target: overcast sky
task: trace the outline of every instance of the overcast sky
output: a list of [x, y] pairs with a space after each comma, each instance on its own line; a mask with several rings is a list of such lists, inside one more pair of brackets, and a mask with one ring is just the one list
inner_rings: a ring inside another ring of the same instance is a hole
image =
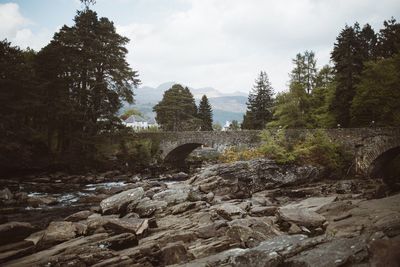
[[[195, 88], [210, 86], [224, 92], [242, 91], [248, 92], [260, 70], [266, 70], [275, 91], [281, 91], [287, 88], [288, 74], [292, 68], [291, 59], [299, 52], [312, 49], [316, 54], [319, 66], [329, 63], [330, 53], [338, 33], [346, 24], [352, 25], [357, 21], [361, 24], [370, 23], [376, 30], [381, 28], [383, 21], [393, 17], [400, 19], [400, 0], [394, 0], [244, 0], [98, 0], [94, 8], [101, 16], [110, 18], [115, 24], [119, 33], [130, 38], [128, 61], [134, 69], [139, 71], [143, 85], [156, 86], [161, 83], [171, 81], [181, 82]], [[24, 48], [28, 46], [38, 50], [49, 42], [55, 32], [64, 24], [72, 25], [76, 10], [83, 8], [78, 0], [0, 0], [0, 39], [6, 38], [14, 44]]]

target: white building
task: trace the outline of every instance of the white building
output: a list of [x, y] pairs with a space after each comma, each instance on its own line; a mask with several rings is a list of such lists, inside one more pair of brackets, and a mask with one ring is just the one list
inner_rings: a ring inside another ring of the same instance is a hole
[[122, 122], [128, 127], [130, 127], [137, 131], [144, 130], [155, 127], [158, 128], [158, 125], [154, 119], [150, 119], [148, 120], [139, 116], [133, 115]]
[[230, 130], [230, 127], [232, 123], [230, 121], [226, 121], [224, 126], [222, 127], [222, 131], [226, 131]]

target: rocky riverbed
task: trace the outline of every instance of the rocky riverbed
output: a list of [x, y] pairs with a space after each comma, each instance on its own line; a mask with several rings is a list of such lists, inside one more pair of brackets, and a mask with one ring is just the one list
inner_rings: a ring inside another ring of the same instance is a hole
[[0, 266], [233, 266], [397, 266], [400, 261], [400, 194], [394, 191], [379, 180], [364, 179], [332, 180], [325, 179], [323, 170], [314, 166], [281, 166], [265, 159], [209, 166], [192, 175], [181, 173], [156, 177], [148, 177], [112, 172], [100, 175], [72, 176], [57, 174], [40, 177], [26, 177], [20, 180], [0, 180]]

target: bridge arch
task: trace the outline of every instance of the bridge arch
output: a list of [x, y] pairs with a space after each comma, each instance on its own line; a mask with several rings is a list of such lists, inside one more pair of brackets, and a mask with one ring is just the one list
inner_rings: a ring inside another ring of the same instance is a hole
[[179, 166], [184, 166], [186, 158], [197, 148], [203, 146], [203, 143], [197, 142], [194, 142], [190, 143], [186, 143], [179, 145], [171, 150], [167, 152], [167, 153], [164, 159], [164, 162], [169, 165]]

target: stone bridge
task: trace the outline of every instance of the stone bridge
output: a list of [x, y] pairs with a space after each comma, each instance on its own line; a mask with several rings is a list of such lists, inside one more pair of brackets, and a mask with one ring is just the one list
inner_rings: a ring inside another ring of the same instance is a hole
[[[354, 156], [354, 165], [358, 173], [368, 175], [374, 175], [392, 159], [400, 153], [400, 128], [344, 128], [342, 129], [327, 129], [325, 130], [332, 140], [345, 146]], [[229, 147], [258, 147], [261, 143], [260, 135], [261, 131], [247, 131], [227, 131], [223, 132], [219, 131], [201, 132], [168, 132], [146, 133], [137, 133], [142, 138], [149, 138], [156, 142], [159, 142], [160, 153], [163, 160], [172, 163], [182, 163], [192, 151], [200, 146], [216, 148], [218, 151], [222, 151]], [[285, 132], [288, 138], [298, 138], [317, 130], [313, 129], [286, 129]], [[274, 129], [270, 129], [271, 133], [274, 134], [280, 130]]]

